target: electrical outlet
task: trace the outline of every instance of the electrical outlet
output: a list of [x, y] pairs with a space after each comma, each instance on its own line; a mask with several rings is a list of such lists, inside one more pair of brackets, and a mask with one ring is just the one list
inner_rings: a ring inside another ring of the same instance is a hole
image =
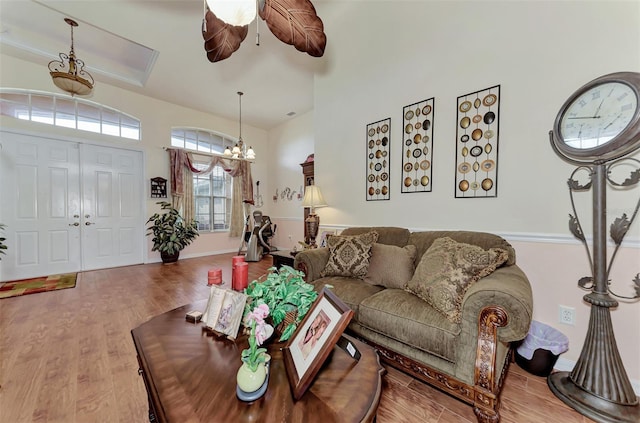
[[558, 319], [560, 323], [570, 325], [574, 326], [575, 322], [575, 308], [562, 305], [559, 305], [559, 315]]

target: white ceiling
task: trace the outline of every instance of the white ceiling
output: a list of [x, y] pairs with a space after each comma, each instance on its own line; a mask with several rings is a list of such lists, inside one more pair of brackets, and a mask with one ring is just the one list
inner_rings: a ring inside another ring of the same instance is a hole
[[[256, 21], [250, 25], [249, 33], [238, 51], [224, 61], [212, 63], [207, 60], [201, 30], [203, 11], [203, 0], [36, 0], [1, 0], [0, 5], [0, 45], [3, 53], [41, 64], [45, 73], [49, 61], [57, 58], [59, 52], [68, 53], [70, 45], [70, 28], [62, 18], [71, 16], [80, 26], [74, 29], [75, 50], [77, 57], [83, 60], [96, 81], [95, 91], [101, 90], [101, 82], [113, 85], [148, 96], [234, 120], [238, 119], [238, 91], [243, 91], [242, 106], [242, 124], [269, 129], [290, 119], [289, 112], [303, 114], [313, 109], [313, 75], [328, 67], [327, 51], [323, 58], [314, 58], [276, 39], [260, 18], [260, 46], [256, 46]], [[315, 0], [318, 15], [326, 22]], [[328, 34], [327, 50], [332, 40]]]

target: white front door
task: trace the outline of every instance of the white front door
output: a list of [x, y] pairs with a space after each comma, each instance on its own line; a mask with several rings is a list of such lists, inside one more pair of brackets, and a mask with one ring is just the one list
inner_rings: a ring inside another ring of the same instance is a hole
[[87, 270], [143, 263], [143, 245], [144, 233], [142, 210], [142, 194], [140, 184], [142, 177], [142, 152], [90, 145], [81, 145], [82, 215], [83, 270]]
[[6, 224], [4, 235], [8, 249], [2, 259], [2, 280], [10, 280], [77, 271], [81, 268], [80, 249], [80, 219], [81, 207], [79, 199], [79, 153], [78, 144], [2, 132], [1, 171], [1, 191], [2, 223]]
[[0, 262], [0, 280], [14, 280], [54, 274], [142, 263], [144, 234], [142, 179], [142, 152], [104, 147], [0, 131], [0, 222], [6, 224], [4, 235], [8, 249]]

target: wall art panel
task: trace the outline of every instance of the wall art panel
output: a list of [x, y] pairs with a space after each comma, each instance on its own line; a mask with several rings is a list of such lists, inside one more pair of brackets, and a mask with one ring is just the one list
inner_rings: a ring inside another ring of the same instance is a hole
[[401, 193], [429, 192], [432, 190], [432, 166], [433, 144], [434, 98], [403, 107], [403, 160], [401, 183]]
[[497, 197], [497, 182], [499, 122], [500, 84], [493, 87], [461, 96], [457, 99], [456, 148], [456, 161], [455, 198], [476, 198]]
[[390, 200], [390, 146], [391, 118], [387, 118], [367, 125], [366, 130], [366, 149], [367, 153], [366, 184], [366, 201]]

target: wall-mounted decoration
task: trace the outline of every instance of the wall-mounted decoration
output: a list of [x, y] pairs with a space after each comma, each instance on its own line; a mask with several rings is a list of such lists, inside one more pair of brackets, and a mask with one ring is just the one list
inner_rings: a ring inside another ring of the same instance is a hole
[[151, 198], [167, 198], [167, 179], [160, 177], [155, 177], [150, 179], [150, 194]]
[[456, 161], [455, 198], [464, 198], [497, 197], [497, 175], [498, 155], [500, 84], [493, 87], [458, 97], [457, 101], [456, 144]]
[[366, 185], [366, 201], [386, 200], [390, 199], [390, 129], [391, 118], [387, 118], [367, 125], [366, 129], [367, 137], [367, 146], [366, 150], [367, 154]]
[[273, 197], [273, 202], [277, 202], [279, 200], [277, 199], [291, 201], [294, 199], [301, 200], [303, 191], [301, 186], [299, 191], [293, 190], [289, 187], [285, 187], [281, 190], [277, 188]]
[[433, 137], [434, 97], [420, 102], [403, 107], [403, 157], [401, 193], [428, 192], [432, 191], [432, 169]]

